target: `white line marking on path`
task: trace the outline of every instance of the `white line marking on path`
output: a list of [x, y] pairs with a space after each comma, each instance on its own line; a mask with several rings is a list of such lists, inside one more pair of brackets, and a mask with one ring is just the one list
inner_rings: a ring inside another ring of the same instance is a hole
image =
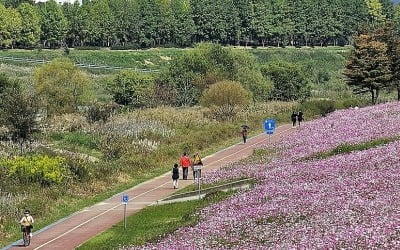
[[[34, 249], [35, 250], [39, 249], [49, 244], [66, 235], [80, 227], [97, 218], [107, 213], [112, 210], [114, 210], [120, 206], [122, 206], [122, 204], [118, 204], [93, 217], [92, 218], [85, 221], [71, 229], [58, 236], [51, 240], [39, 246]], [[269, 139], [268, 137], [257, 143], [251, 144], [249, 142], [249, 146], [243, 148], [238, 151], [215, 161], [209, 164], [209, 165], [214, 164], [226, 158], [236, 154], [255, 145], [257, 145]], [[136, 196], [128, 200], [130, 201], [144, 195], [157, 189], [171, 182], [168, 181], [156, 187]], [[225, 149], [215, 153], [209, 156], [205, 157], [206, 158], [212, 157], [214, 155], [220, 152], [225, 151], [230, 148], [238, 144], [235, 144]], [[286, 131], [291, 130], [290, 128], [279, 132], [274, 135], [276, 135], [280, 134]], [[259, 135], [252, 137], [254, 138], [265, 134], [259, 134]]]

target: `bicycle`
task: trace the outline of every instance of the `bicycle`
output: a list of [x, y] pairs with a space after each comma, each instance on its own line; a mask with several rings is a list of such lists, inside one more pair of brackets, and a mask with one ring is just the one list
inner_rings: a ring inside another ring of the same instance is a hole
[[30, 235], [30, 226], [21, 226], [23, 234], [23, 242], [25, 247], [30, 245], [31, 238]]

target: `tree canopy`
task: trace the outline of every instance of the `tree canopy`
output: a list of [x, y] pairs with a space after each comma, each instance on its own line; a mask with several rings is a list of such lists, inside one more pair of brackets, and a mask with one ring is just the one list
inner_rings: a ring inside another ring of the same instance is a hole
[[[131, 48], [143, 48], [168, 45], [178, 46], [188, 46], [201, 42], [214, 42], [227, 45], [286, 46], [308, 46], [343, 45], [352, 43], [351, 36], [365, 25], [377, 26], [389, 20], [398, 18], [397, 10], [389, 0], [243, 0], [199, 0], [195, 1], [183, 0], [102, 0], [84, 1], [83, 5], [67, 4], [60, 6], [53, 0], [35, 5], [29, 0], [1, 0], [3, 8], [0, 7], [1, 17], [7, 17], [0, 26], [0, 34], [6, 34], [13, 30], [14, 41], [10, 42], [10, 35], [0, 35], [0, 45], [4, 47], [20, 46], [27, 47], [39, 42], [48, 47], [60, 47], [65, 42], [69, 46], [125, 46]], [[10, 26], [5, 25], [10, 18], [13, 9], [18, 11], [22, 17], [22, 29], [15, 14]], [[28, 24], [25, 20], [31, 15], [33, 22]], [[38, 30], [41, 30], [40, 42], [37, 38]], [[28, 5], [35, 10], [26, 11]], [[25, 38], [30, 31], [33, 37]]]

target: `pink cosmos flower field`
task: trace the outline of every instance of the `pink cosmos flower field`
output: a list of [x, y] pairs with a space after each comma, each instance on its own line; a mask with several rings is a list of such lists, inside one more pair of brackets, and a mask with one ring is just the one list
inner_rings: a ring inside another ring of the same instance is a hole
[[200, 222], [192, 227], [183, 227], [158, 242], [142, 246], [143, 249], [400, 249], [400, 141], [396, 141], [370, 149], [337, 155], [324, 159], [309, 161], [299, 161], [298, 159], [320, 152], [328, 151], [343, 143], [356, 144], [379, 138], [400, 136], [400, 103], [395, 102], [367, 108], [337, 111], [324, 118], [309, 122], [274, 146], [282, 149], [282, 156], [269, 163], [246, 166], [238, 165], [208, 174], [205, 179], [212, 181], [252, 176], [259, 180], [259, 184], [250, 191], [238, 193], [231, 198], [205, 208], [199, 211]]

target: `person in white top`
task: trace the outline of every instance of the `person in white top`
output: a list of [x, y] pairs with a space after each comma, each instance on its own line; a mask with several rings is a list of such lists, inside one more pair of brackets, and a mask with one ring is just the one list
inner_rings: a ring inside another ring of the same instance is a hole
[[24, 215], [20, 221], [22, 231], [27, 230], [28, 234], [29, 232], [30, 237], [32, 237], [32, 231], [34, 220], [32, 216], [31, 217], [30, 212], [29, 210], [25, 210]]

